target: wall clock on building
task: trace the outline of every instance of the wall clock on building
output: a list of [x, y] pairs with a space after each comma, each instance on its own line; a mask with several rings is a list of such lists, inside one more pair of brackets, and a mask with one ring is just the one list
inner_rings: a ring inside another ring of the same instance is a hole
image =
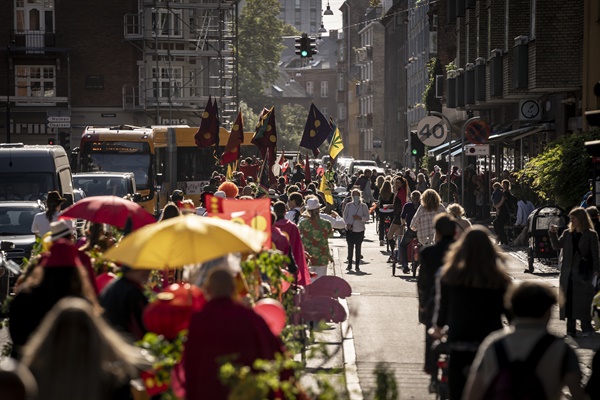
[[519, 119], [524, 120], [535, 120], [541, 118], [541, 109], [540, 105], [537, 101], [533, 100], [525, 100], [520, 102], [519, 113]]

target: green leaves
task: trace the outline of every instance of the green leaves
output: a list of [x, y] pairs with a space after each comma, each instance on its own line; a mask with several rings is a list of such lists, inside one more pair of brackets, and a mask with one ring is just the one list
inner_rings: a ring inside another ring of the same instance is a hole
[[579, 133], [561, 137], [548, 145], [544, 152], [533, 158], [526, 164], [522, 175], [518, 180], [522, 186], [529, 185], [543, 202], [554, 203], [566, 209], [579, 205], [582, 197], [589, 189], [588, 179], [592, 177], [592, 170], [591, 157], [585, 149], [584, 142], [600, 139], [600, 130], [586, 133]]

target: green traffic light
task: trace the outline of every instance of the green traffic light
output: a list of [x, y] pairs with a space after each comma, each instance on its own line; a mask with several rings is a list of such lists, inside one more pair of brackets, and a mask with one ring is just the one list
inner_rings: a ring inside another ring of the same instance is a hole
[[411, 151], [412, 155], [416, 155], [415, 156], [417, 155], [417, 150], [416, 149], [412, 149]]
[[308, 51], [304, 50], [302, 51], [301, 52], [301, 56], [303, 57], [307, 57], [308, 55]]

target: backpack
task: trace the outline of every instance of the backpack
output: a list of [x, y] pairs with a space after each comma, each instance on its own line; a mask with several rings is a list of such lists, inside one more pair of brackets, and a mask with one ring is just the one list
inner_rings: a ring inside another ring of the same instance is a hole
[[543, 384], [535, 372], [537, 366], [545, 352], [556, 339], [553, 335], [545, 334], [536, 344], [529, 355], [525, 360], [517, 360], [509, 361], [504, 345], [502, 341], [498, 341], [493, 344], [497, 359], [499, 371], [490, 384], [484, 397], [487, 400], [543, 400], [547, 398]]

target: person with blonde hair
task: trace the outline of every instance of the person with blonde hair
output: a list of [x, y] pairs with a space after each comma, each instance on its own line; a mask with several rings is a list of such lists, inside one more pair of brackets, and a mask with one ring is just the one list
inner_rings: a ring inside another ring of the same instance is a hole
[[422, 194], [420, 200], [421, 205], [418, 208], [410, 224], [410, 229], [416, 232], [419, 243], [425, 246], [434, 243], [434, 237], [435, 231], [433, 221], [434, 218], [437, 214], [447, 212], [441, 203], [441, 199], [438, 193], [432, 189], [427, 189]]
[[568, 228], [558, 238], [558, 227], [554, 225], [549, 226], [549, 235], [552, 246], [555, 250], [560, 250], [559, 260], [560, 270], [559, 280], [560, 288], [560, 300], [561, 304], [559, 316], [562, 321], [566, 319], [567, 335], [576, 336], [576, 319], [581, 323], [582, 336], [588, 336], [593, 332], [590, 309], [595, 292], [592, 282], [594, 275], [600, 276], [600, 258], [598, 242], [598, 235], [593, 229], [593, 223], [584, 208], [576, 207], [569, 214], [570, 222]]
[[149, 362], [142, 357], [140, 350], [123, 341], [118, 334], [109, 327], [100, 316], [95, 314], [92, 304], [80, 298], [68, 297], [58, 302], [48, 314], [23, 350], [23, 363], [31, 370], [38, 384], [40, 400], [93, 400], [128, 399], [130, 394], [129, 379], [137, 374], [136, 366], [149, 367]]
[[456, 238], [460, 237], [466, 230], [472, 226], [471, 222], [468, 219], [464, 218], [465, 212], [464, 208], [459, 204], [453, 203], [447, 206], [447, 212], [452, 216], [453, 216], [456, 221], [457, 228], [456, 231]]
[[450, 399], [461, 399], [463, 388], [466, 382], [468, 370], [474, 359], [478, 348], [489, 333], [503, 328], [502, 317], [505, 313], [504, 296], [511, 283], [511, 279], [505, 269], [506, 259], [496, 248], [489, 237], [490, 232], [484, 226], [475, 226], [462, 235], [460, 239], [451, 246], [445, 260], [441, 273], [436, 280], [436, 288], [435, 307], [432, 321], [434, 337], [440, 338], [447, 331], [447, 341], [450, 350], [449, 377], [449, 385]]

